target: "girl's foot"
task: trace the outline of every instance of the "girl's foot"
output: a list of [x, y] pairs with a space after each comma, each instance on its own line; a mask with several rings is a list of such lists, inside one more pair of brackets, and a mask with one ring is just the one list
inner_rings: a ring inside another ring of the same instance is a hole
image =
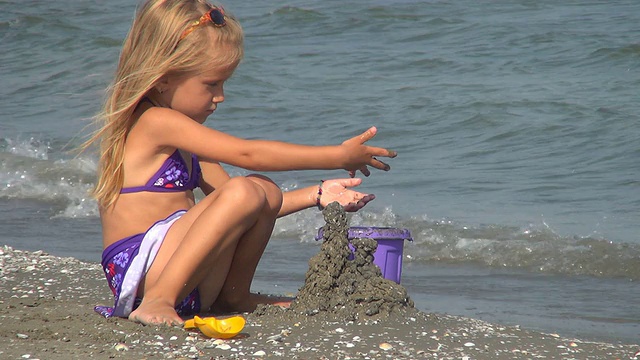
[[294, 297], [278, 296], [250, 293], [250, 301], [256, 304], [256, 306], [259, 304], [265, 304], [283, 307], [286, 308], [290, 307], [291, 303], [295, 298]]
[[265, 304], [279, 306], [287, 309], [295, 298], [291, 297], [277, 296], [251, 293], [240, 303], [227, 303], [219, 300], [212, 306], [211, 310], [215, 312], [226, 313], [251, 312], [255, 310], [258, 305]]
[[165, 302], [149, 300], [145, 297], [139, 307], [130, 314], [128, 319], [146, 325], [180, 325], [184, 322], [180, 316], [178, 315], [173, 306]]

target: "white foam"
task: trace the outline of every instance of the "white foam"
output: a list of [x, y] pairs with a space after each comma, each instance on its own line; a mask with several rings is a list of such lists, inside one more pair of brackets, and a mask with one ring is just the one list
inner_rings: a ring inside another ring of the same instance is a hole
[[93, 217], [98, 215], [97, 203], [89, 197], [89, 192], [95, 180], [96, 160], [89, 158], [61, 159], [51, 160], [51, 147], [48, 142], [31, 138], [27, 140], [3, 139], [4, 144], [0, 150], [0, 162], [1, 166], [0, 177], [0, 198], [19, 199], [27, 199], [54, 203], [56, 208], [62, 208], [54, 217]]

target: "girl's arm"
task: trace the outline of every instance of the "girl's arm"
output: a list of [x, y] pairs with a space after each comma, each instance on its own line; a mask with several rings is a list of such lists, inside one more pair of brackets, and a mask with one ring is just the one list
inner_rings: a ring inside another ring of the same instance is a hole
[[[319, 203], [322, 208], [335, 201], [339, 202], [348, 212], [354, 212], [364, 207], [367, 203], [376, 197], [372, 194], [366, 194], [354, 191], [348, 188], [357, 186], [363, 181], [358, 178], [350, 179], [334, 179], [325, 181], [313, 186], [286, 192], [283, 195], [283, 203], [280, 211], [278, 217], [285, 216], [298, 211], [318, 205], [318, 198]], [[322, 189], [321, 193], [318, 188]]]
[[206, 196], [224, 184], [224, 183], [231, 178], [221, 165], [217, 162], [204, 159], [199, 159], [199, 163], [202, 170], [202, 174], [200, 183], [200, 187]]
[[368, 146], [363, 144], [374, 137], [377, 131], [374, 126], [362, 134], [345, 141], [340, 145], [330, 146], [307, 146], [275, 141], [241, 139], [207, 127], [172, 109], [154, 107], [147, 110], [140, 117], [136, 125], [140, 130], [148, 144], [153, 144], [159, 148], [169, 146], [185, 150], [204, 158], [256, 171], [275, 171], [316, 169], [320, 170], [337, 169], [346, 169], [354, 176], [356, 170], [362, 171], [365, 175], [369, 174], [367, 167], [371, 166], [383, 170], [389, 170], [389, 166], [375, 157], [396, 157], [396, 152], [381, 148]]

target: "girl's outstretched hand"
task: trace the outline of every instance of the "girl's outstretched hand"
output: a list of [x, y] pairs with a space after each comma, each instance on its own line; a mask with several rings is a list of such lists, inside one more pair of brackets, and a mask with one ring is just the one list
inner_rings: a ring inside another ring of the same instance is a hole
[[347, 212], [353, 212], [357, 211], [366, 205], [371, 200], [375, 199], [375, 195], [371, 194], [366, 194], [355, 191], [349, 189], [349, 187], [359, 186], [363, 179], [357, 178], [351, 178], [349, 179], [333, 179], [324, 181], [322, 185], [322, 194], [320, 197], [320, 206], [325, 207], [331, 203], [336, 201], [342, 205]]
[[370, 175], [369, 166], [386, 171], [390, 170], [390, 166], [376, 158], [379, 157], [386, 157], [393, 158], [397, 156], [396, 152], [382, 148], [366, 146], [365, 143], [376, 135], [377, 131], [377, 127], [372, 127], [360, 135], [354, 137], [343, 142], [341, 145], [347, 147], [347, 152], [349, 159], [347, 166], [350, 177], [354, 177], [357, 170], [361, 171], [363, 175], [368, 176]]

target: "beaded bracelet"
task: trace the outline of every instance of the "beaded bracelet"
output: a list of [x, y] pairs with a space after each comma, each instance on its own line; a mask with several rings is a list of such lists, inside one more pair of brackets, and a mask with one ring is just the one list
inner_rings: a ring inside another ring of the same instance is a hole
[[321, 204], [321, 197], [323, 192], [322, 187], [324, 180], [321, 180], [319, 185], [318, 188], [317, 196], [316, 201], [316, 206], [317, 206], [319, 210], [323, 210], [323, 208]]

